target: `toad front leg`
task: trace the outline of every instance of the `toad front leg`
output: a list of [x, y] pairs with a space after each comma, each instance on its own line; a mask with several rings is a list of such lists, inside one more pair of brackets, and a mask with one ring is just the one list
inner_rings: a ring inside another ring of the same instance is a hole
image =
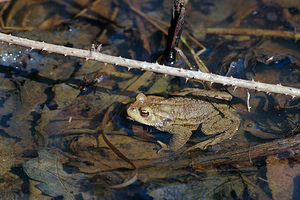
[[167, 132], [173, 135], [168, 146], [168, 148], [169, 150], [176, 151], [185, 145], [191, 136], [192, 135], [192, 131], [189, 129], [185, 127], [181, 126], [174, 126], [170, 127], [158, 127], [159, 130]]

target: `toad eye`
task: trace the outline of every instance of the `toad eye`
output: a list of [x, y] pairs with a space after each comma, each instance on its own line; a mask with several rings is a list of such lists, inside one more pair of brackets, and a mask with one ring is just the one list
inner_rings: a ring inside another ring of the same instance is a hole
[[149, 112], [146, 110], [140, 110], [140, 115], [143, 117], [148, 117], [149, 116]]

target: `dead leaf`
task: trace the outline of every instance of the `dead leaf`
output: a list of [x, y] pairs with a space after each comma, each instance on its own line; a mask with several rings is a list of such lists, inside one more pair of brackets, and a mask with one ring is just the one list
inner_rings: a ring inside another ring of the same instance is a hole
[[74, 196], [79, 192], [80, 184], [80, 180], [83, 174], [75, 173], [70, 174], [66, 173], [63, 169], [63, 165], [58, 161], [58, 155], [51, 154], [46, 150], [40, 150], [38, 153], [39, 156], [28, 161], [23, 164], [23, 168], [25, 172], [30, 178], [40, 182], [36, 187], [40, 189], [43, 193], [53, 197], [62, 196], [66, 199], [75, 199]]
[[289, 163], [288, 159], [280, 159], [276, 156], [269, 156], [267, 159], [267, 177], [269, 185], [270, 190], [271, 188], [273, 198], [274, 200], [291, 199], [292, 199], [293, 195], [294, 187], [294, 178], [298, 175], [300, 174], [300, 164], [291, 166]]

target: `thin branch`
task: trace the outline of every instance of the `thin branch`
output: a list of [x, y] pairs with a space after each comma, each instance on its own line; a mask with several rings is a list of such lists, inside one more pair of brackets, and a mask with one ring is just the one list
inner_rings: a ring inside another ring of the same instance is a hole
[[300, 38], [300, 33], [297, 33], [289, 31], [272, 30], [264, 29], [259, 29], [239, 28], [208, 28], [204, 31], [206, 31], [206, 34], [218, 34], [222, 35], [226, 34], [243, 35], [265, 36], [279, 37], [283, 38], [299, 40]]
[[231, 77], [226, 77], [219, 75], [212, 74], [172, 67], [156, 64], [158, 63], [152, 63], [119, 57], [107, 55], [100, 53], [92, 51], [66, 47], [58, 45], [51, 44], [17, 37], [0, 33], [0, 40], [6, 42], [10, 44], [15, 44], [27, 47], [34, 49], [46, 51], [50, 53], [56, 53], [61, 54], [67, 56], [72, 56], [87, 59], [96, 60], [101, 62], [106, 63], [128, 67], [128, 69], [134, 68], [151, 71], [164, 74], [176, 76], [183, 77], [187, 79], [194, 79], [203, 81], [207, 81], [213, 83], [219, 83], [225, 85], [230, 85], [236, 87], [246, 88], [269, 93], [278, 93], [292, 96], [293, 97], [300, 97], [300, 89], [289, 87], [282, 86], [279, 84], [276, 85], [256, 82], [253, 79], [252, 81], [239, 79]]
[[216, 166], [220, 165], [229, 164], [239, 163], [240, 169], [244, 165], [250, 164], [244, 162], [252, 162], [252, 160], [262, 157], [266, 157], [272, 155], [274, 155], [286, 152], [297, 152], [300, 148], [300, 134], [293, 136], [287, 138], [275, 140], [271, 142], [264, 143], [249, 147], [240, 147], [235, 150], [230, 149], [227, 151], [222, 153], [216, 157], [216, 155], [209, 156], [203, 157], [199, 156], [198, 158], [193, 158], [193, 166], [196, 170], [211, 166]]
[[251, 109], [250, 102], [250, 93], [248, 89], [247, 90], [247, 108], [249, 113]]

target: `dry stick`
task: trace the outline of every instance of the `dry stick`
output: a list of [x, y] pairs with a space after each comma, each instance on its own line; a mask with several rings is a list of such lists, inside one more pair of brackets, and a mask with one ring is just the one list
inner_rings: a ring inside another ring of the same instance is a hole
[[262, 36], [266, 36], [279, 37], [298, 40], [300, 39], [300, 33], [297, 33], [289, 31], [270, 30], [266, 29], [257, 29], [239, 28], [206, 28], [206, 34], [222, 34], [220, 35], [228, 34], [247, 35]]
[[270, 142], [254, 145], [256, 146], [244, 147], [239, 147], [235, 150], [230, 149], [216, 157], [216, 155], [209, 156], [203, 157], [199, 156], [193, 159], [193, 165], [192, 163], [193, 168], [200, 170], [206, 167], [216, 166], [220, 165], [229, 164], [239, 163], [239, 168], [242, 168], [243, 164], [248, 164], [244, 161], [250, 161], [261, 157], [265, 157], [282, 153], [287, 152], [297, 152], [300, 148], [300, 134], [283, 139], [280, 139]]
[[73, 56], [86, 59], [96, 60], [101, 62], [106, 63], [128, 67], [127, 69], [134, 68], [151, 71], [168, 75], [183, 77], [187, 79], [194, 79], [204, 81], [208, 81], [212, 83], [219, 83], [225, 85], [231, 85], [235, 87], [239, 87], [257, 90], [258, 91], [263, 91], [269, 93], [278, 93], [292, 96], [293, 97], [300, 97], [300, 89], [289, 87], [282, 86], [279, 84], [276, 85], [256, 82], [254, 80], [250, 81], [246, 80], [238, 79], [231, 77], [226, 77], [219, 75], [212, 74], [196, 71], [186, 70], [181, 68], [177, 68], [156, 64], [158, 63], [151, 63], [129, 59], [113, 56], [107, 55], [100, 53], [87, 50], [66, 47], [58, 45], [51, 44], [17, 37], [0, 33], [0, 40], [6, 42], [10, 44], [15, 44], [27, 47], [34, 49], [43, 50], [52, 53], [52, 52], [65, 55], [66, 56]]

